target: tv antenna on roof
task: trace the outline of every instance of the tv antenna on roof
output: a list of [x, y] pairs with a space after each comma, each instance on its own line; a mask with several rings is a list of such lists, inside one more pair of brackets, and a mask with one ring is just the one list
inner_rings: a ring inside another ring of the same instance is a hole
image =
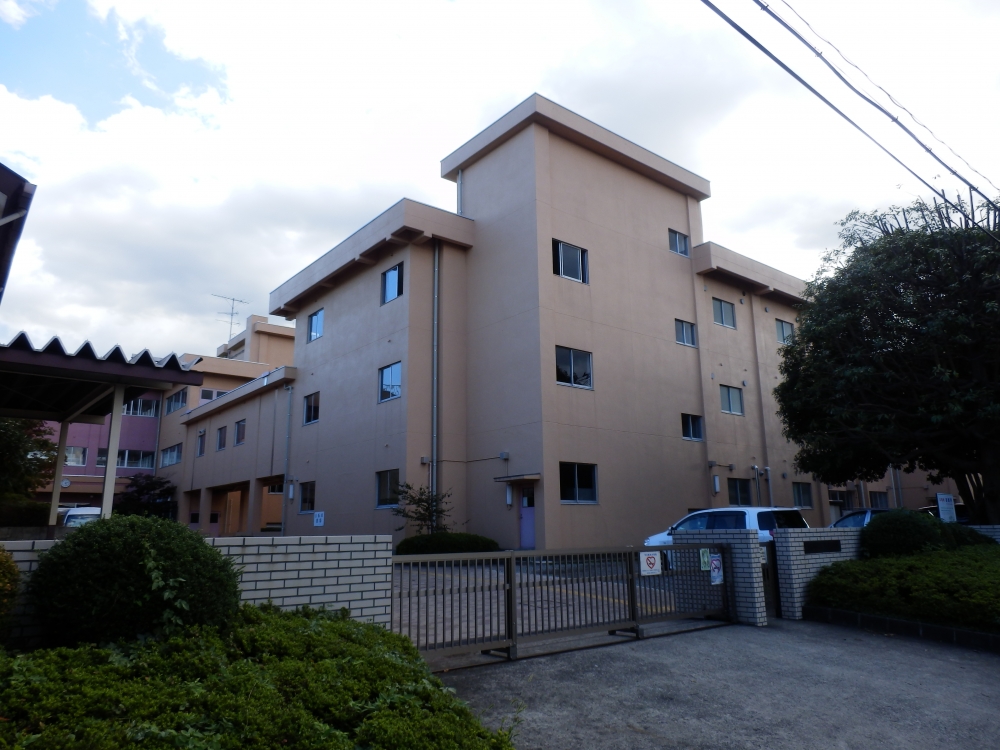
[[[212, 295], [230, 302], [230, 311], [224, 311], [217, 313], [228, 317], [229, 329], [229, 335], [227, 342], [232, 339], [232, 330], [235, 318], [238, 313], [236, 312], [235, 307], [236, 303], [247, 305], [249, 302], [233, 297], [229, 297], [212, 293]], [[219, 321], [223, 323], [227, 321]]]

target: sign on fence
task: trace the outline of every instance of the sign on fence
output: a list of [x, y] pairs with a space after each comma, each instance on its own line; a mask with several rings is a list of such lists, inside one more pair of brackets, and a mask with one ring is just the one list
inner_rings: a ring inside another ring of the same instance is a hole
[[710, 559], [711, 581], [711, 585], [718, 585], [723, 583], [723, 579], [722, 554], [711, 554]]
[[662, 575], [661, 560], [661, 555], [660, 551], [646, 552], [644, 551], [640, 553], [640, 571], [642, 576], [657, 575]]
[[711, 569], [710, 558], [710, 550], [707, 548], [702, 548], [699, 550], [700, 560], [700, 569], [703, 571], [708, 571]]

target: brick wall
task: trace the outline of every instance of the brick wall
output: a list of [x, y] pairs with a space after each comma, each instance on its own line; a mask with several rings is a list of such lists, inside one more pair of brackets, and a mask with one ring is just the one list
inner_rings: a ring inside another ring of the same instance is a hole
[[[782, 615], [786, 619], [802, 619], [802, 607], [804, 603], [806, 586], [820, 569], [835, 562], [858, 558], [860, 529], [808, 528], [804, 529], [776, 529], [774, 533], [776, 560]], [[807, 542], [840, 542], [840, 551], [822, 551], [808, 552]]]
[[767, 626], [764, 583], [761, 567], [763, 556], [757, 530], [700, 530], [696, 531], [678, 531], [673, 534], [675, 544], [713, 544], [728, 545], [724, 568], [724, 574], [734, 616], [738, 622], [758, 626]]
[[[391, 618], [392, 540], [390, 535], [355, 535], [348, 536], [256, 537], [210, 538], [205, 540], [223, 554], [232, 557], [236, 565], [242, 568], [240, 587], [243, 601], [257, 603], [269, 601], [282, 608], [290, 609], [307, 604], [314, 607], [325, 605], [328, 609], [350, 608], [352, 618], [388, 625]], [[37, 565], [39, 555], [58, 541], [0, 541], [0, 545], [10, 552], [22, 573], [22, 586]], [[14, 641], [32, 637], [36, 630], [31, 623], [31, 613], [21, 602], [15, 610], [11, 637]]]

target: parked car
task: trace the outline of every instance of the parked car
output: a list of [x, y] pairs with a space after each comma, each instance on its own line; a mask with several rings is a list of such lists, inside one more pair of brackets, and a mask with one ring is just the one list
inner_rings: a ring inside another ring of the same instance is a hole
[[665, 531], [649, 537], [644, 542], [645, 546], [659, 546], [672, 544], [672, 536], [675, 531], [682, 531], [706, 529], [716, 530], [725, 529], [757, 529], [760, 542], [772, 542], [774, 528], [808, 528], [808, 524], [802, 516], [798, 508], [778, 508], [774, 507], [744, 508], [730, 507], [704, 510], [690, 513]]
[[[955, 503], [956, 522], [967, 526], [971, 521], [967, 508], [964, 503]], [[924, 512], [940, 519], [940, 511], [937, 505], [921, 507], [918, 512]]]
[[97, 507], [75, 507], [67, 510], [63, 517], [62, 526], [71, 528], [79, 527], [100, 518], [101, 508]]
[[832, 528], [860, 528], [866, 526], [870, 523], [873, 516], [876, 514], [890, 512], [886, 509], [859, 509], [847, 513], [829, 526]]

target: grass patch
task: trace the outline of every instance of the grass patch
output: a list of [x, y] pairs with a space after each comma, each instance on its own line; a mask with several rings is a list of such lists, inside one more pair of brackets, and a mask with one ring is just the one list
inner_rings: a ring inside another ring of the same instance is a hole
[[192, 627], [167, 639], [125, 642], [110, 646], [43, 649], [23, 654], [0, 653], [0, 747], [85, 748], [95, 750], [129, 747], [145, 748], [262, 749], [279, 748], [353, 750], [360, 748], [403, 750], [512, 748], [509, 731], [490, 732], [428, 669], [411, 642], [378, 626], [355, 622], [340, 614], [311, 610], [292, 613], [245, 605], [225, 632], [212, 627]]
[[889, 557], [839, 562], [821, 570], [808, 586], [807, 599], [809, 605], [830, 607], [869, 614], [888, 616], [986, 632], [1000, 633], [1000, 544], [970, 546], [951, 551], [939, 551], [904, 557]]

